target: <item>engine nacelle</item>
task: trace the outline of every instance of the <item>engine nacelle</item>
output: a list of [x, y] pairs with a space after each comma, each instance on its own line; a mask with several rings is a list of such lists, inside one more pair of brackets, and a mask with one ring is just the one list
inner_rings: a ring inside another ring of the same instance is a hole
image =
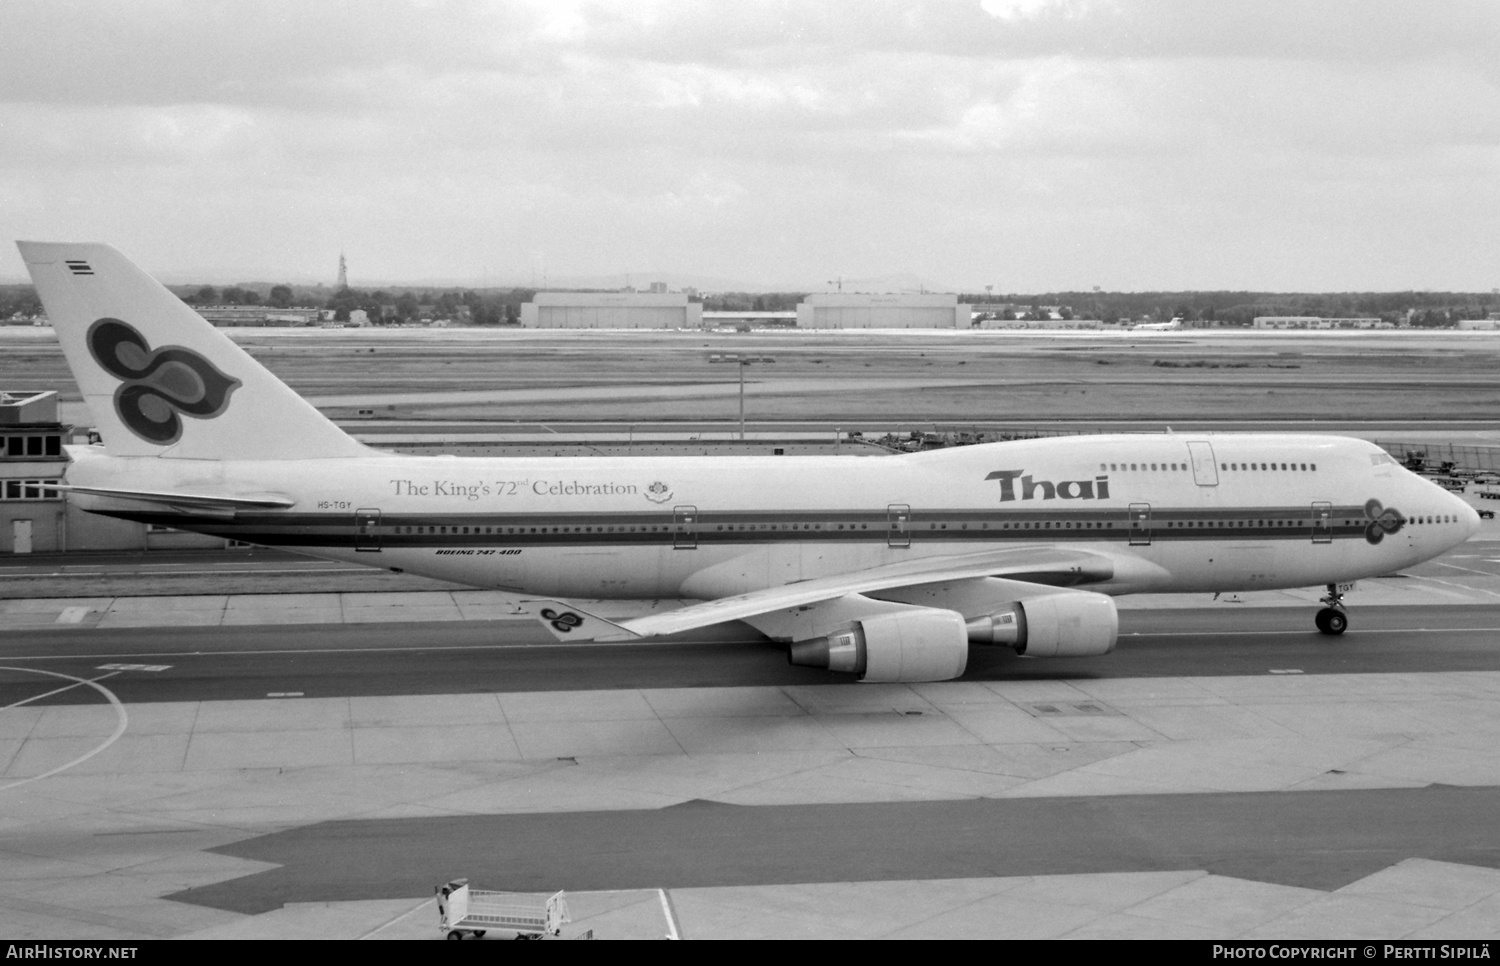
[[948, 680], [962, 675], [967, 663], [969, 636], [963, 617], [954, 611], [922, 608], [870, 616], [824, 637], [791, 644], [788, 657], [791, 664], [856, 674], [861, 682], [924, 682]]
[[966, 626], [969, 640], [980, 644], [994, 644], [1013, 647], [1019, 655], [1035, 657], [1070, 657], [1103, 655], [1113, 650], [1118, 636], [1118, 614], [1112, 598], [1097, 593], [1078, 592], [1040, 596], [1011, 604], [987, 616], [969, 621]]

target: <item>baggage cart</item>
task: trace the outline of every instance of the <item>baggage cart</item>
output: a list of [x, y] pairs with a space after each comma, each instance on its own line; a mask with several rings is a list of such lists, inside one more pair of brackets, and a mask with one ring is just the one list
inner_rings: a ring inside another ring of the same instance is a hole
[[563, 925], [571, 921], [564, 892], [560, 891], [543, 900], [533, 895], [471, 889], [467, 879], [459, 878], [436, 888], [440, 931], [450, 940], [462, 940], [469, 937], [481, 938], [490, 930], [509, 932], [517, 939], [557, 938]]

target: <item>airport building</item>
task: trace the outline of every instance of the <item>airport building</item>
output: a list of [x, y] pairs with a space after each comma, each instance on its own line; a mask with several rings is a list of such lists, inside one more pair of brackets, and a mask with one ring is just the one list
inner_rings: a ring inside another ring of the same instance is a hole
[[810, 295], [797, 308], [797, 326], [803, 329], [871, 328], [876, 329], [967, 329], [971, 327], [972, 306], [959, 303], [955, 294], [859, 294], [826, 293]]
[[57, 485], [62, 483], [69, 459], [63, 443], [88, 441], [69, 437], [73, 428], [58, 421], [57, 392], [0, 391], [0, 553], [22, 554], [73, 551], [111, 551], [197, 547], [224, 548], [227, 540], [91, 514], [71, 505]]
[[686, 293], [653, 292], [649, 293], [625, 292], [593, 293], [561, 292], [538, 292], [532, 301], [521, 305], [521, 323], [524, 328], [630, 329], [639, 328], [664, 329], [699, 328], [703, 325], [702, 303], [691, 301]]
[[210, 305], [197, 307], [197, 312], [216, 327], [305, 326], [313, 324], [319, 319], [320, 310], [316, 308], [301, 307], [279, 308], [265, 306]]
[[1359, 318], [1287, 317], [1254, 317], [1253, 327], [1259, 329], [1313, 329], [1318, 330], [1395, 328], [1392, 324], [1375, 317]]

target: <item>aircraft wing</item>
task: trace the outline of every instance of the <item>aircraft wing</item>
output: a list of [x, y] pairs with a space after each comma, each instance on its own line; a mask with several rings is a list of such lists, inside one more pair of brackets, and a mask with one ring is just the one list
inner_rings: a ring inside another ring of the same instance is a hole
[[1112, 556], [1092, 551], [1040, 545], [914, 559], [849, 573], [811, 579], [690, 605], [667, 613], [615, 622], [592, 615], [567, 602], [541, 598], [521, 600], [520, 605], [539, 620], [560, 640], [618, 641], [673, 634], [846, 596], [914, 586], [997, 576], [1049, 586], [1077, 586], [1109, 580], [1116, 570]]

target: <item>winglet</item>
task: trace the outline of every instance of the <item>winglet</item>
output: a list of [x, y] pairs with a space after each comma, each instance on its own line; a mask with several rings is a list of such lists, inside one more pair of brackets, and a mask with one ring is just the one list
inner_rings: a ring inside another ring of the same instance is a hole
[[621, 641], [638, 639], [643, 636], [622, 625], [594, 615], [571, 603], [548, 598], [534, 598], [517, 601], [518, 606], [527, 613], [536, 618], [558, 641]]

